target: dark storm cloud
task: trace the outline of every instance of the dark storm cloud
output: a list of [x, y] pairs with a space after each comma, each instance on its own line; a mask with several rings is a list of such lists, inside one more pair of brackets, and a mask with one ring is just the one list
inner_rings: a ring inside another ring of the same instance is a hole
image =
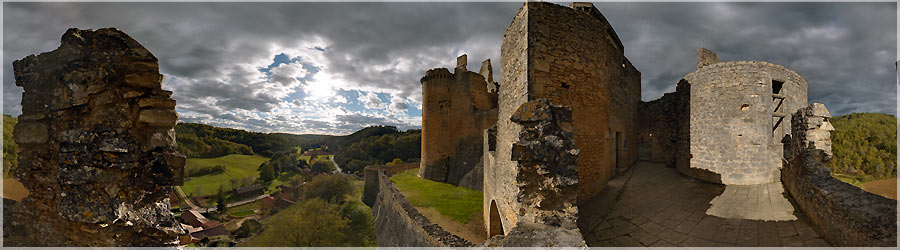
[[896, 114], [896, 79], [894, 62], [896, 58], [896, 3], [632, 3], [600, 3], [596, 5], [610, 21], [625, 45], [626, 55], [642, 73], [642, 91], [644, 101], [659, 98], [663, 93], [674, 91], [675, 82], [696, 68], [696, 47], [705, 47], [717, 52], [721, 61], [765, 61], [786, 66], [803, 76], [809, 85], [808, 96], [810, 102], [822, 102], [836, 115], [858, 112], [880, 112]]
[[[59, 37], [69, 27], [88, 28], [117, 27], [138, 40], [160, 59], [161, 70], [166, 76], [165, 88], [173, 90], [183, 120], [264, 131], [344, 133], [368, 124], [385, 124], [413, 128], [414, 123], [398, 122], [386, 113], [379, 115], [348, 113], [344, 110], [316, 102], [316, 109], [327, 109], [331, 118], [311, 118], [301, 114], [271, 113], [286, 106], [311, 106], [307, 97], [315, 92], [307, 83], [323, 72], [340, 80], [339, 90], [387, 93], [391, 102], [385, 112], [397, 112], [420, 104], [421, 86], [418, 80], [427, 69], [437, 67], [453, 68], [457, 55], [467, 53], [471, 70], [477, 70], [482, 60], [490, 58], [494, 61], [495, 79], [499, 79], [499, 48], [506, 28], [522, 4], [518, 3], [4, 3], [3, 113], [19, 114], [21, 90], [13, 84], [11, 61], [28, 55], [51, 50], [59, 46]], [[706, 47], [718, 52], [721, 60], [762, 60], [786, 66], [800, 73], [809, 83], [809, 100], [825, 103], [834, 114], [865, 111], [895, 113], [896, 3], [596, 3], [612, 24], [626, 48], [626, 55], [642, 73], [643, 100], [651, 100], [673, 90], [675, 82], [696, 67], [696, 47]], [[291, 58], [300, 57], [309, 73], [301, 78], [303, 84], [284, 75], [258, 72], [258, 68], [273, 64], [272, 57], [282, 52], [286, 50], [309, 50], [320, 54], [320, 58], [291, 54]]]

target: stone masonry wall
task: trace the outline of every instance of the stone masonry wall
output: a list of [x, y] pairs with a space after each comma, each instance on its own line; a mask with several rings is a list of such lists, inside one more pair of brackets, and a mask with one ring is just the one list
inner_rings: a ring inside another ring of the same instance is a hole
[[832, 157], [830, 131], [834, 129], [828, 120], [831, 116], [823, 104], [815, 103], [794, 113], [791, 121], [792, 133], [791, 145], [792, 155], [791, 160], [784, 170], [782, 176], [783, 183], [797, 205], [810, 220], [812, 224], [828, 241], [837, 246], [849, 246], [870, 247], [874, 246], [893, 247], [897, 245], [897, 201], [864, 191], [859, 188], [835, 179], [830, 176], [829, 164]]
[[[483, 201], [483, 217], [486, 224], [486, 230], [491, 231], [490, 220], [491, 203], [495, 204], [499, 214], [500, 233], [506, 234], [518, 221], [517, 213], [520, 206], [516, 196], [518, 189], [516, 185], [516, 177], [518, 173], [515, 162], [511, 161], [511, 151], [513, 143], [518, 139], [518, 131], [522, 129], [519, 124], [512, 122], [510, 118], [517, 108], [526, 101], [528, 75], [526, 71], [528, 66], [527, 51], [528, 14], [529, 8], [526, 3], [519, 11], [506, 31], [504, 40], [501, 45], [501, 77], [502, 81], [499, 87], [499, 100], [498, 119], [494, 135], [496, 146], [494, 152], [485, 155]], [[490, 136], [484, 139], [486, 145], [491, 138]]]
[[[453, 73], [444, 68], [430, 69], [421, 80], [423, 88], [422, 143], [422, 155], [420, 175], [424, 178], [479, 190], [483, 188], [482, 175], [482, 136], [483, 130], [495, 124], [497, 120], [497, 99], [496, 84], [479, 74], [466, 69], [467, 61], [465, 54], [458, 58], [458, 64]], [[490, 74], [490, 61], [486, 60], [481, 68], [485, 73]], [[495, 91], [489, 93], [492, 86]]]
[[419, 163], [409, 163], [398, 166], [374, 165], [366, 166], [364, 169], [364, 189], [362, 199], [363, 203], [370, 207], [373, 207], [378, 194], [380, 191], [379, 189], [381, 185], [379, 183], [378, 172], [381, 171], [388, 175], [389, 177], [393, 175], [409, 169], [420, 168]]
[[681, 126], [685, 126], [688, 119], [687, 103], [689, 96], [689, 87], [680, 87], [678, 91], [664, 94], [660, 99], [648, 102], [641, 102], [638, 107], [638, 123], [642, 144], [648, 146], [651, 152], [650, 159], [652, 161], [665, 163], [669, 166], [674, 166], [676, 156], [679, 150], [675, 150], [678, 146], [677, 142], [682, 139], [682, 134], [679, 133]]
[[170, 186], [182, 184], [184, 156], [176, 152], [174, 126], [177, 120], [171, 92], [162, 90], [157, 58], [126, 34], [116, 29], [80, 30], [72, 28], [62, 36], [62, 44], [54, 51], [30, 56], [13, 62], [16, 85], [23, 87], [22, 112], [14, 131], [14, 139], [19, 144], [18, 158], [19, 166], [13, 174], [29, 190], [30, 195], [19, 202], [4, 207], [4, 246], [161, 246], [174, 243], [182, 230], [171, 212], [168, 198], [172, 190]]
[[[693, 176], [709, 181], [727, 184], [736, 184], [740, 185], [770, 183], [779, 179], [782, 158], [785, 152], [782, 142], [790, 130], [784, 117], [802, 107], [806, 106], [807, 84], [800, 75], [781, 66], [763, 62], [738, 61], [717, 63], [705, 66], [683, 77], [690, 85], [690, 144], [690, 167], [694, 169], [702, 169], [719, 175], [721, 179], [707, 178], [715, 175]], [[782, 85], [778, 94], [773, 94], [773, 85]]]
[[576, 204], [576, 192], [579, 182], [577, 164], [579, 160], [579, 151], [575, 146], [573, 131], [572, 109], [566, 107], [554, 105], [547, 99], [538, 99], [521, 105], [510, 119], [524, 127], [519, 133], [519, 140], [513, 144], [511, 159], [516, 160], [518, 172], [516, 178], [518, 190], [515, 194], [520, 205], [520, 209], [517, 213], [518, 222], [504, 235], [495, 235], [493, 239], [489, 240], [486, 246], [520, 247], [580, 246], [586, 246], [576, 223], [578, 216], [578, 208]]
[[573, 112], [574, 129], [576, 144], [582, 153], [578, 163], [580, 183], [578, 193], [579, 202], [587, 201], [599, 194], [617, 168], [626, 168], [636, 161], [638, 151], [637, 142], [636, 118], [637, 106], [640, 101], [640, 74], [624, 56], [624, 50], [610, 25], [593, 6], [575, 9], [555, 4], [534, 2], [529, 4], [528, 36], [529, 56], [529, 99], [546, 98], [555, 104], [571, 107]]
[[517, 212], [523, 209], [515, 194], [517, 180], [512, 177], [519, 175], [518, 165], [512, 158], [512, 145], [518, 141], [522, 126], [509, 119], [522, 103], [546, 97], [552, 104], [572, 107], [575, 144], [581, 151], [578, 167], [579, 182], [576, 201], [588, 201], [601, 191], [617, 166], [623, 168], [631, 165], [637, 158], [638, 140], [635, 115], [640, 98], [640, 74], [624, 56], [622, 46], [609, 24], [593, 6], [587, 3], [580, 3], [573, 8], [543, 2], [526, 2], [507, 29], [501, 48], [501, 73], [503, 81], [500, 85], [498, 118], [496, 133], [496, 151], [486, 151], [485, 158], [494, 162], [485, 166], [484, 201], [484, 216], [487, 227], [490, 233], [490, 204], [496, 204], [504, 234], [519, 221]]
[[389, 175], [383, 170], [376, 170], [379, 187], [377, 197], [372, 208], [377, 242], [379, 247], [471, 247], [475, 245], [462, 238], [449, 233], [438, 225], [429, 221], [426, 217], [417, 211], [399, 191], [390, 179]]

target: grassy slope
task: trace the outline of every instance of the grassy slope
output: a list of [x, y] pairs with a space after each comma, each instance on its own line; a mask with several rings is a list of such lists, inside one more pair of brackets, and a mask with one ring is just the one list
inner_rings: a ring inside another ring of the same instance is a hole
[[200, 195], [214, 195], [218, 190], [220, 184], [227, 190], [231, 188], [231, 179], [239, 179], [247, 177], [257, 178], [260, 173], [256, 170], [262, 162], [268, 160], [268, 158], [256, 155], [241, 155], [233, 154], [221, 157], [202, 159], [193, 158], [187, 160], [185, 168], [192, 168], [204, 166], [221, 165], [227, 166], [225, 173], [213, 175], [209, 175], [187, 179], [182, 187], [185, 192], [189, 195], [193, 195], [199, 186], [200, 190]]
[[482, 213], [482, 205], [483, 197], [482, 192], [462, 187], [459, 187], [444, 183], [432, 181], [417, 177], [415, 174], [418, 169], [411, 169], [402, 173], [392, 176], [391, 179], [412, 205], [420, 207], [431, 207], [436, 209], [443, 215], [464, 224], [474, 215]]

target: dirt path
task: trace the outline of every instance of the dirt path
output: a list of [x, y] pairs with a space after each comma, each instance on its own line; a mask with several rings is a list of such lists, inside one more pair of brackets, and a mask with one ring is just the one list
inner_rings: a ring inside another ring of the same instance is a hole
[[[183, 191], [180, 186], [175, 186], [174, 188], [179, 195], [191, 209], [199, 211], [202, 210], [208, 212], [217, 210], [216, 207], [205, 208], [197, 205], [192, 202]], [[253, 198], [241, 201], [233, 202], [226, 205], [227, 208], [229, 208], [257, 201], [261, 199], [269, 196], [268, 194], [264, 194]]]
[[186, 194], [185, 194], [180, 186], [174, 186], [175, 189], [178, 194], [187, 205], [193, 210], [199, 210], [202, 208], [193, 203], [193, 201], [189, 198], [188, 198]]
[[898, 182], [896, 178], [891, 179], [887, 179], [868, 182], [863, 185], [863, 189], [868, 192], [876, 194], [892, 199], [897, 200], [897, 190]]
[[334, 160], [334, 156], [333, 154], [330, 158], [331, 163], [332, 162], [336, 169], [334, 172], [335, 173], [343, 173], [341, 168], [339, 166]]
[[415, 208], [431, 221], [441, 226], [445, 230], [450, 233], [461, 237], [477, 245], [479, 245], [486, 240], [486, 232], [484, 229], [482, 217], [480, 213], [473, 215], [465, 225], [442, 215], [436, 209], [428, 207], [416, 207]]

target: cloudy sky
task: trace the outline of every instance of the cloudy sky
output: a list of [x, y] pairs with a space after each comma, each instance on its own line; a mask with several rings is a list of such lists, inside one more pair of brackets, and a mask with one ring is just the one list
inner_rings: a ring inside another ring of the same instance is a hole
[[[455, 66], [455, 57], [466, 52], [473, 70], [486, 58], [494, 60], [494, 69], [499, 69], [499, 51], [505, 29], [523, 3], [36, 3], [7, 3], [3, 3], [3, 113], [20, 115], [21, 88], [14, 86], [11, 61], [57, 48], [61, 35], [70, 27], [85, 29], [116, 27], [135, 38], [159, 58], [164, 88], [173, 91], [181, 121], [267, 132], [346, 134], [370, 125], [393, 125], [402, 129], [417, 128], [421, 123], [421, 77], [428, 68]], [[597, 8], [608, 18], [625, 46], [626, 55], [642, 73], [642, 100], [649, 101], [674, 90], [675, 82], [696, 67], [695, 48], [706, 47], [718, 53], [721, 61], [760, 60], [787, 66], [804, 76], [809, 85], [809, 101], [824, 102], [834, 115], [856, 112], [879, 112], [896, 114], [897, 87], [894, 63], [897, 57], [896, 3], [596, 3]]]

